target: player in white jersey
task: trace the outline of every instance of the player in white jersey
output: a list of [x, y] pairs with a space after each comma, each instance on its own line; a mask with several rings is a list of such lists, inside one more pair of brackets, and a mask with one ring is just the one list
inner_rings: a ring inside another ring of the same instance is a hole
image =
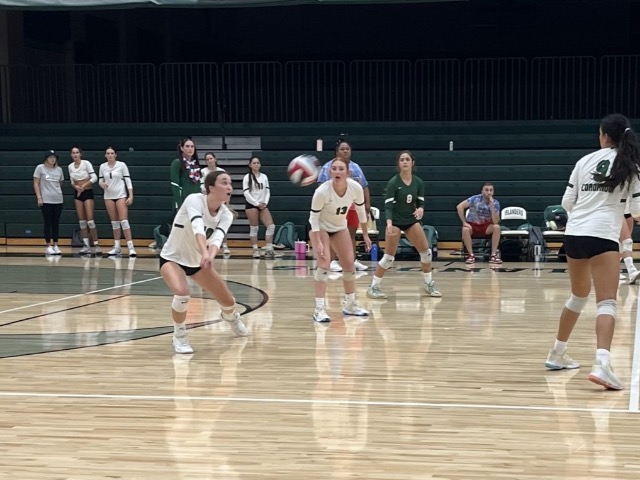
[[316, 322], [329, 322], [330, 318], [325, 309], [326, 284], [330, 267], [331, 248], [337, 253], [343, 272], [343, 279], [345, 294], [343, 314], [353, 316], [367, 316], [368, 312], [359, 305], [355, 292], [355, 256], [348, 228], [346, 215], [351, 205], [355, 204], [367, 251], [372, 246], [368, 235], [364, 193], [361, 185], [349, 177], [349, 168], [344, 160], [334, 159], [330, 169], [331, 180], [324, 183], [317, 188], [313, 196], [309, 221], [311, 226], [310, 237], [317, 263], [317, 268], [314, 278], [314, 285], [316, 306], [313, 317]]
[[121, 255], [120, 237], [123, 232], [127, 242], [129, 257], [135, 257], [136, 255], [132, 239], [132, 235], [128, 218], [128, 208], [133, 202], [133, 189], [128, 168], [126, 164], [117, 160], [117, 151], [112, 146], [105, 149], [105, 158], [108, 160], [100, 166], [99, 173], [99, 183], [104, 191], [104, 202], [111, 222], [114, 238], [114, 248], [107, 253], [111, 256], [117, 256]]
[[253, 258], [260, 258], [258, 246], [258, 233], [260, 220], [266, 227], [265, 237], [266, 245], [265, 257], [269, 258], [274, 258], [273, 236], [275, 232], [275, 226], [268, 205], [270, 198], [270, 189], [268, 177], [264, 174], [260, 172], [261, 163], [258, 157], [252, 157], [248, 164], [249, 173], [244, 176], [243, 181], [243, 192], [245, 199], [245, 212], [250, 224], [250, 239], [252, 246], [253, 254]]
[[635, 266], [633, 260], [633, 242], [632, 235], [634, 223], [630, 210], [630, 197], [628, 197], [625, 204], [624, 217], [620, 234], [620, 248], [621, 256], [625, 264], [628, 276], [628, 280], [623, 274], [619, 275], [621, 280], [627, 280], [627, 284], [634, 284], [640, 276], [640, 271]]
[[569, 214], [564, 240], [571, 286], [571, 295], [560, 316], [557, 338], [545, 362], [547, 368], [556, 370], [579, 368], [579, 364], [571, 359], [566, 352], [568, 340], [581, 312], [586, 305], [593, 281], [597, 305], [596, 334], [597, 338], [596, 360], [589, 375], [589, 380], [608, 389], [621, 390], [624, 384], [615, 376], [610, 363], [610, 352], [617, 312], [617, 296], [620, 254], [618, 241], [623, 220], [624, 203], [630, 197], [630, 212], [634, 218], [640, 218], [640, 146], [627, 118], [619, 114], [611, 114], [601, 121], [599, 138], [601, 149], [580, 159], [573, 170], [561, 203]]
[[[202, 193], [206, 193], [204, 185], [204, 181], [209, 172], [216, 171], [226, 171], [217, 165], [217, 160], [215, 154], [212, 152], [207, 152], [204, 157], [207, 164], [208, 165], [201, 170], [201, 187]], [[222, 243], [223, 255], [228, 256], [232, 254], [228, 246], [225, 238]]]
[[228, 322], [233, 332], [238, 336], [247, 336], [247, 330], [235, 308], [235, 299], [224, 280], [213, 267], [214, 259], [233, 220], [233, 214], [225, 205], [232, 193], [231, 177], [224, 172], [215, 171], [208, 174], [205, 181], [206, 194], [190, 194], [184, 201], [175, 217], [171, 232], [160, 254], [160, 272], [165, 282], [174, 295], [172, 305], [172, 315], [174, 323], [173, 347], [176, 353], [189, 354], [194, 352], [188, 340], [185, 322], [190, 295], [190, 291], [187, 276], [191, 278], [220, 303], [222, 310], [222, 319]]
[[[93, 184], [97, 182], [98, 178], [90, 162], [82, 159], [82, 148], [75, 146], [71, 148], [70, 154], [72, 161], [68, 167], [71, 184], [75, 191], [74, 200], [79, 223], [83, 246], [80, 251], [81, 255], [92, 253], [101, 254], [94, 216], [95, 203], [94, 198]], [[93, 246], [90, 246], [91, 239]]]

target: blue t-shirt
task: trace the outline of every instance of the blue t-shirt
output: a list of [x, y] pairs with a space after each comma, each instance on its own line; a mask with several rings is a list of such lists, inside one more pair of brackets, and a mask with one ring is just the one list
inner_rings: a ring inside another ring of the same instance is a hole
[[[488, 203], [485, 202], [481, 193], [468, 198], [467, 201], [469, 204], [468, 212], [466, 218], [467, 222], [476, 223], [487, 223], [492, 222], [492, 214]], [[500, 204], [494, 197], [493, 202], [496, 213], [499, 215], [500, 211]]]
[[[368, 183], [362, 170], [359, 165], [352, 161], [350, 161], [348, 165], [350, 172], [350, 178], [356, 181], [364, 188], [368, 186]], [[324, 164], [318, 176], [317, 183], [323, 183], [331, 178], [330, 171], [331, 165], [333, 161], [332, 160]]]

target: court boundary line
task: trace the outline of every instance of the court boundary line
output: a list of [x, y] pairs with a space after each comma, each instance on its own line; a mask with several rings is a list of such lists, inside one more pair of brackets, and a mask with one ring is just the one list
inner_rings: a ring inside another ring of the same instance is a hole
[[635, 413], [639, 412], [640, 408], [640, 345], [640, 309], [638, 308], [640, 300], [640, 288], [637, 295], [635, 323], [635, 331], [632, 355], [632, 365], [629, 401], [629, 411]]
[[115, 289], [125, 288], [131, 286], [156, 280], [161, 279], [161, 276], [157, 276], [149, 279], [140, 280], [138, 281], [120, 285], [108, 287], [100, 289], [55, 299], [22, 306], [0, 311], [0, 315], [3, 314], [25, 309], [63, 301], [82, 297], [82, 296], [95, 294]]
[[282, 404], [305, 404], [370, 406], [391, 407], [414, 407], [452, 409], [478, 409], [520, 411], [541, 411], [587, 413], [599, 412], [604, 413], [630, 413], [628, 409], [564, 407], [521, 405], [475, 404], [453, 403], [382, 401], [351, 400], [347, 399], [331, 400], [297, 399], [291, 398], [229, 397], [203, 396], [147, 395], [101, 394], [25, 392], [0, 392], [0, 398], [22, 397], [56, 399], [101, 400], [175, 401], [175, 400], [236, 402]]

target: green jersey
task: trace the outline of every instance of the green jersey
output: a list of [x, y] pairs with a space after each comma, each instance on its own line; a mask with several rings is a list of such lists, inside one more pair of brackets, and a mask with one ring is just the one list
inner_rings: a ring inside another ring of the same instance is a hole
[[391, 219], [394, 225], [407, 225], [417, 222], [414, 214], [415, 210], [424, 206], [424, 184], [422, 180], [416, 176], [412, 175], [411, 183], [407, 185], [398, 174], [391, 179], [388, 183], [385, 190], [385, 208], [386, 220]]

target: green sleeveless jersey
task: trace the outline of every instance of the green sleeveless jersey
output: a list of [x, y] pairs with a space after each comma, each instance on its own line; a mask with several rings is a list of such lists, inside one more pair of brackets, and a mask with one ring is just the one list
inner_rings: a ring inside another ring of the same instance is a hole
[[424, 184], [422, 180], [413, 174], [410, 185], [406, 185], [398, 173], [388, 183], [385, 190], [385, 210], [386, 220], [391, 219], [395, 225], [407, 225], [415, 222], [416, 218], [413, 214], [416, 209], [424, 206]]

